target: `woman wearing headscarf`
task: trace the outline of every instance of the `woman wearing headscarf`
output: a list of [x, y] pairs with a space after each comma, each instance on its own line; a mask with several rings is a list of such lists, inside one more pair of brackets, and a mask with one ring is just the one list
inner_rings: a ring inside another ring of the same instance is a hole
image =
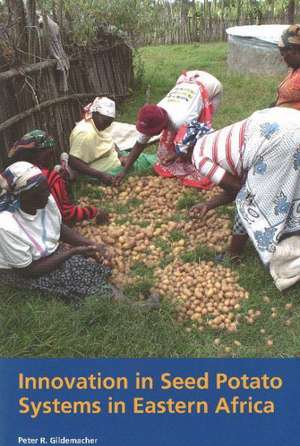
[[[78, 222], [95, 218], [97, 223], [102, 223], [107, 222], [107, 214], [105, 210], [91, 206], [82, 207], [74, 204], [71, 199], [68, 190], [68, 179], [69, 175], [66, 171], [69, 165], [64, 165], [61, 170], [54, 168], [55, 160], [55, 140], [42, 130], [36, 129], [24, 135], [20, 140], [15, 142], [13, 146], [7, 154], [11, 164], [17, 161], [26, 161], [31, 163], [40, 168], [47, 179], [49, 188], [51, 193], [54, 198], [62, 216], [63, 222], [68, 225], [72, 225]], [[63, 154], [62, 157], [64, 161], [67, 154]]]
[[291, 107], [300, 110], [300, 25], [295, 24], [288, 27], [284, 31], [278, 44], [279, 49], [282, 56], [289, 69], [288, 74], [278, 87], [277, 98], [274, 105], [276, 106]]
[[[211, 209], [235, 200], [237, 213], [230, 251], [231, 255], [240, 255], [249, 235], [263, 263], [268, 266], [278, 288], [282, 288], [281, 267], [274, 270], [274, 263], [285, 245], [285, 257], [282, 261], [286, 266], [291, 250], [298, 263], [298, 270], [294, 269], [291, 274], [296, 282], [300, 277], [300, 248], [297, 252], [287, 246], [300, 229], [300, 112], [291, 108], [275, 107], [256, 112], [246, 119], [200, 138], [192, 150], [192, 162], [201, 174], [222, 188], [224, 192], [205, 203], [200, 203], [192, 208], [191, 215], [202, 217]], [[184, 147], [183, 153], [186, 154], [188, 148]], [[295, 246], [294, 240], [291, 245]]]
[[212, 185], [208, 180], [202, 177], [196, 170], [191, 163], [178, 158], [175, 151], [175, 140], [178, 133], [182, 127], [195, 120], [203, 123], [210, 127], [213, 115], [216, 111], [220, 103], [222, 95], [222, 85], [216, 78], [207, 72], [196, 70], [183, 72], [177, 80], [175, 87], [157, 104], [146, 104], [139, 110], [136, 125], [139, 134], [134, 147], [128, 157], [123, 170], [117, 177], [114, 182], [117, 186], [123, 179], [136, 159], [140, 156], [151, 136], [162, 134], [161, 135], [157, 154], [159, 161], [153, 168], [157, 174], [164, 177], [178, 177], [184, 185], [202, 188], [208, 188]]
[[[54, 199], [49, 192], [47, 180], [39, 168], [27, 162], [16, 162], [4, 170], [0, 175], [0, 185], [2, 192], [0, 199], [0, 277], [1, 283], [10, 285], [25, 289], [33, 289], [50, 292], [67, 297], [81, 297], [98, 292], [108, 295], [112, 292], [110, 285], [105, 281], [111, 270], [103, 265], [100, 258], [106, 255], [105, 246], [94, 243], [62, 224], [61, 215]], [[72, 246], [68, 249], [59, 247], [61, 241]], [[98, 262], [91, 262], [87, 257], [94, 257]]]
[[[109, 176], [118, 174], [123, 170], [122, 165], [126, 163], [126, 158], [128, 154], [124, 151], [120, 151], [118, 147], [115, 143], [111, 135], [110, 127], [115, 118], [116, 113], [115, 108], [115, 103], [112, 99], [105, 97], [96, 97], [91, 103], [84, 107], [83, 112], [83, 119], [77, 123], [70, 135], [70, 155], [69, 167], [83, 174], [88, 174], [88, 170], [95, 172], [102, 172]], [[133, 170], [137, 173], [143, 173], [153, 166], [156, 160], [156, 156], [151, 154], [144, 154], [133, 166]]]

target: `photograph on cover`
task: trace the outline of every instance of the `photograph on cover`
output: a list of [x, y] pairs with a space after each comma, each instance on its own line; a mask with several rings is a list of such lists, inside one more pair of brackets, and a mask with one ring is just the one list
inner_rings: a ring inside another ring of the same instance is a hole
[[[1, 357], [67, 357], [71, 358], [144, 357], [292, 357], [300, 351], [299, 323], [300, 231], [300, 25], [274, 25], [285, 15], [283, 23], [291, 23], [284, 6], [271, 10], [264, 0], [251, 11], [242, 5], [238, 12], [223, 2], [106, 0], [99, 2], [75, 1], [7, 1], [0, 2], [0, 141], [1, 145], [0, 208]], [[294, 5], [288, 15], [298, 13]]]

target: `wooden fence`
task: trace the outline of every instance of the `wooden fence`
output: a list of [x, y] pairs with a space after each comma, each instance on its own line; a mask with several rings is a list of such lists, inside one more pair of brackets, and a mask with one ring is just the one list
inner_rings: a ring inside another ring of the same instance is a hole
[[7, 150], [15, 140], [31, 129], [40, 128], [48, 131], [57, 141], [57, 155], [68, 148], [68, 141], [69, 135], [76, 122], [80, 119], [80, 111], [83, 106], [96, 96], [108, 96], [118, 101], [128, 97], [133, 81], [133, 71], [132, 50], [124, 43], [117, 43], [109, 48], [103, 47], [96, 50], [85, 50], [80, 55], [72, 59], [68, 80], [69, 88], [67, 94], [60, 91], [60, 79], [61, 73], [56, 69], [56, 60], [48, 60], [31, 65], [26, 65], [0, 73], [0, 166], [4, 165], [7, 159]]
[[[173, 44], [184, 44], [196, 42], [200, 43], [227, 40], [226, 28], [239, 25], [268, 24], [288, 24], [288, 19], [286, 13], [275, 17], [264, 17], [261, 22], [257, 20], [242, 18], [238, 21], [234, 18], [218, 17], [212, 17], [208, 14], [204, 20], [204, 16], [196, 17], [188, 17], [184, 18], [180, 16], [176, 16], [163, 18], [152, 27], [150, 31], [146, 31], [138, 37], [137, 42], [138, 46]], [[300, 15], [295, 16], [295, 23], [299, 23], [300, 19]]]

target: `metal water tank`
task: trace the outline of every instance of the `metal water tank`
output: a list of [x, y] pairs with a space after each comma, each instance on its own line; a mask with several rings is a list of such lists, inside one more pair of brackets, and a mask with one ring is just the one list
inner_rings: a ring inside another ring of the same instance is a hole
[[237, 26], [226, 29], [228, 36], [229, 50], [227, 62], [230, 69], [245, 74], [262, 74], [266, 75], [279, 74], [285, 74], [288, 69], [281, 56], [277, 46], [279, 39], [283, 31], [289, 25], [251, 25], [249, 26]]

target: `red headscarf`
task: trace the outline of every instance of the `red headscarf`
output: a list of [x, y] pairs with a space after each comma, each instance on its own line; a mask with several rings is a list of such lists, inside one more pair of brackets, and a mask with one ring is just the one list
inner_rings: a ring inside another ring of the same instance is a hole
[[146, 104], [140, 109], [138, 113], [136, 127], [138, 131], [148, 136], [159, 135], [163, 129], [167, 126], [168, 122], [168, 116], [166, 111], [162, 108], [154, 104]]

